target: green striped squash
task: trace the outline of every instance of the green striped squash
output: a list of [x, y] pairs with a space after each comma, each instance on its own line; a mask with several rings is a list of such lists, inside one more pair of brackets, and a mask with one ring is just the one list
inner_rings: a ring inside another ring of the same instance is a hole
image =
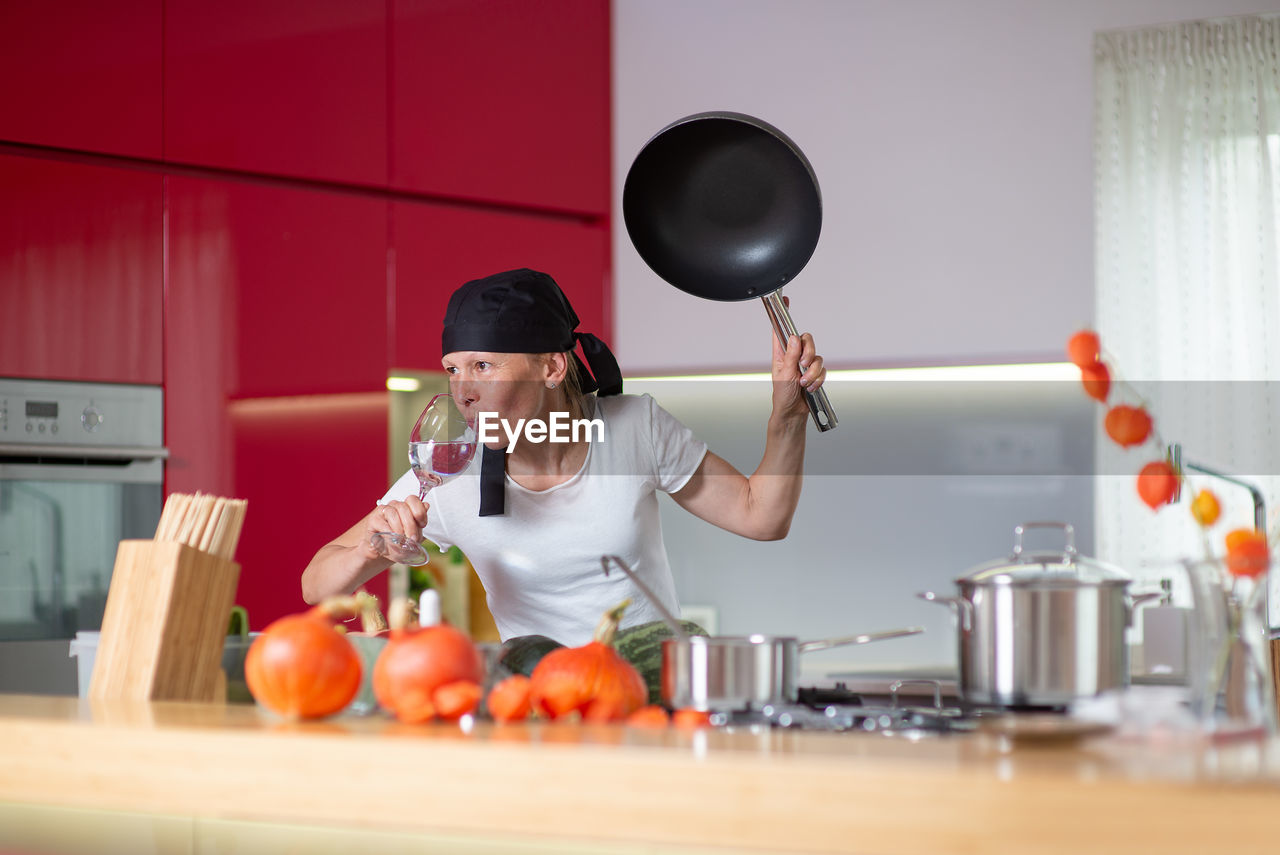
[[[660, 681], [662, 656], [662, 641], [674, 637], [672, 630], [662, 621], [654, 621], [621, 629], [616, 636], [614, 644], [620, 655], [634, 666], [644, 679], [649, 692], [649, 704], [662, 704]], [[710, 634], [698, 624], [687, 620], [680, 623], [686, 634], [706, 636]]]
[[530, 677], [538, 662], [548, 653], [565, 645], [543, 635], [526, 635], [511, 638], [502, 644], [496, 667], [507, 676], [518, 674]]

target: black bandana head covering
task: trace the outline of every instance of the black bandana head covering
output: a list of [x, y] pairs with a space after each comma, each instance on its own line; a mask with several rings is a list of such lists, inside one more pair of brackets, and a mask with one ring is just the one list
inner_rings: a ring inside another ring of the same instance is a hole
[[[499, 353], [537, 353], [570, 352], [576, 363], [584, 392], [596, 392], [604, 397], [622, 392], [622, 377], [615, 358], [605, 343], [592, 334], [575, 331], [580, 321], [565, 295], [551, 276], [527, 268], [507, 271], [465, 283], [452, 294], [447, 307], [442, 336], [442, 355], [460, 351], [481, 351]], [[505, 450], [482, 447], [480, 516], [501, 515], [505, 510]], [[580, 344], [590, 370], [572, 350]]]

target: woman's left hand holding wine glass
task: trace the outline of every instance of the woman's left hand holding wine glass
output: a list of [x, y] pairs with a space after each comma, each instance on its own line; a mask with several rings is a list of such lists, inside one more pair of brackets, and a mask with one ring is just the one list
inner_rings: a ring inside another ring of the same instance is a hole
[[[428, 563], [429, 557], [421, 545], [423, 528], [427, 522], [426, 496], [430, 489], [458, 476], [472, 462], [476, 447], [474, 430], [457, 407], [451, 395], [443, 393], [434, 396], [419, 416], [410, 434], [409, 461], [420, 485], [419, 494], [378, 507], [367, 519], [368, 536], [365, 542], [371, 556], [389, 559], [393, 565], [419, 566]], [[392, 598], [407, 593], [407, 574], [393, 569]]]
[[366, 529], [365, 548], [369, 558], [385, 558], [395, 563], [414, 565], [425, 563], [426, 555], [421, 549], [422, 531], [428, 520], [428, 505], [415, 495], [410, 495], [400, 501], [391, 501], [377, 507], [366, 519]]

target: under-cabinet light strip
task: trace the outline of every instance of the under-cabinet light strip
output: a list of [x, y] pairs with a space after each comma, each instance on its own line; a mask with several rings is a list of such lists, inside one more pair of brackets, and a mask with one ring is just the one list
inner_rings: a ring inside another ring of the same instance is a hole
[[[1007, 381], [1079, 381], [1079, 368], [1072, 363], [1052, 363], [940, 366], [875, 369], [851, 369], [828, 371], [827, 382]], [[628, 381], [638, 382], [683, 381], [736, 381], [769, 380], [770, 374], [756, 373], [627, 377]]]
[[[827, 382], [913, 382], [986, 381], [1074, 381], [1079, 379], [1079, 369], [1072, 363], [1048, 363], [938, 366], [874, 369], [851, 369], [828, 371]], [[703, 374], [627, 377], [628, 381], [639, 383], [676, 381], [725, 382], [732, 381], [761, 381], [770, 379], [769, 373], [757, 372], [729, 374]], [[415, 392], [420, 390], [422, 383], [417, 378], [405, 376], [389, 376], [385, 384], [389, 391]]]

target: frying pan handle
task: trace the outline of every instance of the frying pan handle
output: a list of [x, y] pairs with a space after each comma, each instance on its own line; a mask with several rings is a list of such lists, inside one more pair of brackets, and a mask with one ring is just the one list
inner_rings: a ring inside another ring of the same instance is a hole
[[[785, 349], [790, 336], [799, 334], [781, 294], [781, 289], [777, 289], [762, 298], [764, 304], [778, 338]], [[838, 421], [824, 389], [820, 388], [815, 392], [803, 391], [815, 425], [820, 432], [828, 431], [837, 427]]]
[[924, 632], [924, 627], [910, 627], [908, 628], [885, 631], [828, 639], [800, 642], [798, 646], [799, 653], [804, 653], [826, 649], [837, 646], [861, 644], [919, 634]]

